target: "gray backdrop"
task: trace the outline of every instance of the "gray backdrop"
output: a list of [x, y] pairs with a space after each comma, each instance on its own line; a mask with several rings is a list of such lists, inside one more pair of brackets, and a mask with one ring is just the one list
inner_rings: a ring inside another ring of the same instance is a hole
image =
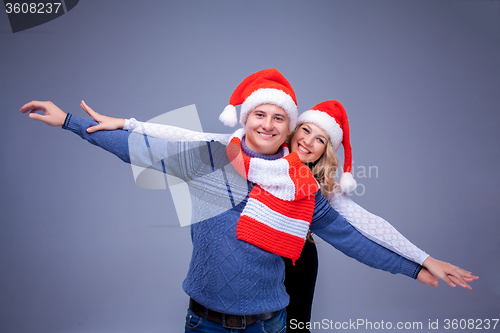
[[[237, 84], [247, 75], [265, 68], [276, 67], [289, 79], [297, 94], [301, 112], [328, 98], [343, 102], [350, 119], [355, 175], [365, 192], [353, 198], [364, 207], [388, 220], [415, 244], [433, 256], [465, 268], [480, 276], [471, 291], [441, 285], [434, 289], [407, 278], [373, 270], [346, 257], [322, 241], [319, 245], [320, 267], [312, 320], [392, 322], [423, 322], [425, 332], [429, 321], [439, 320], [439, 331], [444, 331], [445, 319], [491, 319], [500, 317], [499, 185], [500, 23], [499, 1], [406, 0], [300, 1], [81, 1], [70, 13], [38, 27], [13, 35], [4, 12], [0, 13], [0, 102], [3, 117], [0, 134], [1, 221], [0, 226], [0, 332], [182, 332], [188, 298], [180, 287], [187, 271], [191, 250], [189, 228], [175, 227], [178, 222], [169, 191], [140, 189], [135, 185], [130, 166], [108, 153], [85, 142], [72, 133], [36, 122], [17, 112], [23, 104], [34, 99], [51, 100], [67, 112], [86, 117], [78, 105], [81, 99], [102, 114], [147, 120], [165, 112], [195, 103], [205, 132], [231, 132], [216, 120]], [[372, 174], [356, 174], [372, 166]]]

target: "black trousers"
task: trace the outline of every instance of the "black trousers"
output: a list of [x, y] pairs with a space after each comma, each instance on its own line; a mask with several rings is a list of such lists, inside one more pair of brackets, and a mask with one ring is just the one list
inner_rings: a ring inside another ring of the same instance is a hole
[[[311, 321], [311, 315], [312, 305], [318, 269], [318, 259], [316, 245], [312, 242], [306, 241], [300, 257], [293, 266], [292, 260], [287, 258], [283, 258], [285, 262], [285, 283], [286, 290], [290, 297], [290, 303], [287, 308], [287, 332], [311, 332], [306, 329], [301, 330], [297, 329], [291, 329], [290, 324], [292, 318], [296, 323], [301, 322], [305, 323]], [[294, 328], [296, 325], [292, 325]]]

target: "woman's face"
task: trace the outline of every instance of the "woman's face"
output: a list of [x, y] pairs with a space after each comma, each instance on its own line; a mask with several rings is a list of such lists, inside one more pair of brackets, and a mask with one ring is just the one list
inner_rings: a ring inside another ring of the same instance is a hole
[[317, 161], [323, 154], [325, 152], [328, 139], [326, 132], [316, 125], [309, 123], [303, 123], [297, 130], [291, 140], [290, 149], [293, 152], [297, 152], [300, 158], [303, 163], [308, 163]]

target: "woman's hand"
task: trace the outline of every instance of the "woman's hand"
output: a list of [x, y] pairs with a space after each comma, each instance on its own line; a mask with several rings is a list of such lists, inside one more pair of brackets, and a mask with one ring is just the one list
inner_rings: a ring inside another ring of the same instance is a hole
[[[56, 106], [56, 105], [49, 101], [32, 101], [22, 106], [20, 110], [21, 113], [25, 113], [29, 112], [29, 117], [32, 119], [41, 121], [51, 126], [62, 126], [64, 123], [66, 117], [66, 113]], [[45, 113], [43, 115], [34, 113], [38, 111], [42, 111]]]
[[87, 132], [90, 133], [101, 130], [108, 130], [123, 129], [125, 123], [125, 119], [109, 117], [101, 115], [94, 111], [82, 100], [80, 105], [82, 109], [90, 115], [95, 121], [99, 123], [98, 125], [87, 128]]
[[464, 288], [472, 289], [467, 282], [471, 282], [478, 279], [478, 276], [471, 275], [471, 273], [449, 263], [437, 260], [429, 256], [422, 264], [434, 277], [442, 280], [452, 287], [458, 285]]

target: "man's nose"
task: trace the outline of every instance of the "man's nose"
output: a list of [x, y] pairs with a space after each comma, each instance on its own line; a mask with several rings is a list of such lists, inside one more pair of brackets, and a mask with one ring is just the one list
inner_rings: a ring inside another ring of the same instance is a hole
[[267, 117], [263, 120], [262, 127], [262, 128], [266, 130], [267, 131], [271, 131], [273, 129], [274, 125], [271, 117]]

